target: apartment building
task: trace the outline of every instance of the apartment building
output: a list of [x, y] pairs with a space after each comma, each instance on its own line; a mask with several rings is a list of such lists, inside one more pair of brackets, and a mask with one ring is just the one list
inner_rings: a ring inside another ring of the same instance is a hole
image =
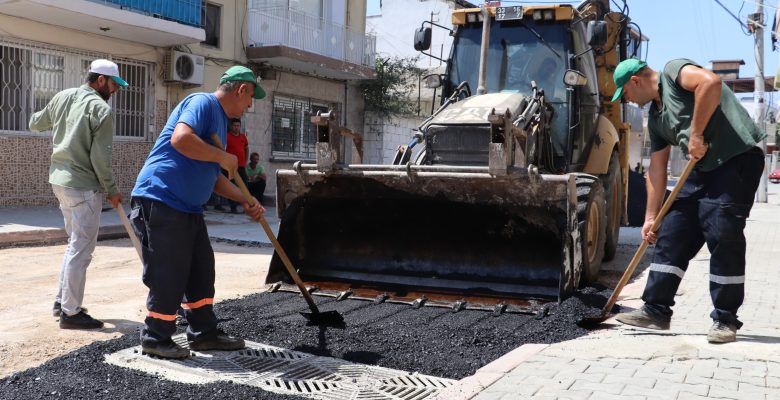
[[110, 99], [115, 115], [114, 175], [122, 193], [129, 194], [137, 174], [172, 108], [191, 92], [213, 92], [224, 69], [236, 64], [248, 65], [257, 71], [268, 96], [254, 105], [243, 117], [243, 127], [248, 135], [251, 151], [259, 152], [270, 178], [266, 194], [275, 192], [274, 171], [298, 161], [314, 159], [314, 133], [308, 118], [318, 111], [334, 110], [345, 125], [362, 127], [363, 102], [357, 83], [374, 77], [374, 36], [364, 34], [366, 0], [0, 0], [0, 156], [0, 205], [41, 205], [57, 203], [47, 182], [51, 143], [50, 134], [30, 132], [26, 126], [31, 114], [44, 106], [57, 91], [83, 83], [89, 63], [97, 57], [114, 60], [130, 85]]

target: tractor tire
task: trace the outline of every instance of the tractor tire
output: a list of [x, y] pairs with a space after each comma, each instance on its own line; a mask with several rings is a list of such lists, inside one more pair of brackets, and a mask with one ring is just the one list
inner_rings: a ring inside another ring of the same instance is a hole
[[607, 223], [606, 200], [604, 189], [600, 180], [577, 179], [577, 192], [578, 198], [577, 215], [581, 240], [582, 268], [579, 285], [583, 285], [597, 280], [604, 256]]
[[610, 161], [608, 174], [602, 177], [604, 183], [606, 199], [607, 225], [606, 223], [606, 239], [604, 253], [604, 261], [611, 261], [615, 256], [618, 243], [623, 211], [621, 207], [624, 193], [618, 153], [614, 151]]

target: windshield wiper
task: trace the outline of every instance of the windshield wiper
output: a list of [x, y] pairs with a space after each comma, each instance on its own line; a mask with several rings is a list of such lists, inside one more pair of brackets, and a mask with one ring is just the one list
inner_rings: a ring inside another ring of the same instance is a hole
[[560, 59], [562, 59], [561, 55], [552, 48], [543, 38], [537, 31], [530, 27], [521, 20], [519, 20], [520, 24], [527, 29], [533, 34], [536, 36], [538, 40], [548, 48], [554, 55]]

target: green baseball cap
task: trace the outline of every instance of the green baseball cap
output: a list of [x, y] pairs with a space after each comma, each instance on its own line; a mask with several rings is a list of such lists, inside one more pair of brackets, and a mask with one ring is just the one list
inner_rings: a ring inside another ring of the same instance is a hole
[[623, 94], [623, 86], [629, 81], [631, 76], [635, 75], [638, 71], [647, 65], [647, 63], [635, 58], [629, 58], [619, 63], [614, 71], [613, 78], [616, 85], [617, 89], [612, 99], [613, 102], [621, 98]]
[[267, 95], [258, 82], [256, 77], [252, 70], [243, 66], [233, 66], [223, 73], [219, 83], [221, 85], [227, 82], [234, 81], [241, 81], [250, 82], [255, 84], [255, 89], [253, 97], [255, 99], [262, 99]]

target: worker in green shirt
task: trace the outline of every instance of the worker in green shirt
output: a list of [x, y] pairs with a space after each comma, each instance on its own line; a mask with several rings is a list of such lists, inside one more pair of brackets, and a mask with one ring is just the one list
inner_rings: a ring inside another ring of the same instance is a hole
[[250, 156], [250, 161], [246, 167], [246, 171], [248, 182], [248, 188], [253, 196], [262, 202], [263, 194], [265, 190], [267, 177], [263, 167], [259, 162], [259, 153], [253, 152]]
[[49, 182], [58, 201], [64, 218], [65, 228], [69, 238], [60, 274], [59, 289], [54, 302], [53, 314], [60, 317], [59, 326], [64, 329], [94, 329], [103, 327], [103, 322], [91, 317], [82, 306], [87, 269], [96, 245], [103, 199], [101, 193], [105, 193], [114, 209], [123, 201], [111, 172], [111, 153], [113, 138], [113, 112], [107, 101], [120, 88], [128, 85], [119, 75], [118, 65], [108, 60], [99, 59], [92, 62], [84, 85], [58, 92], [43, 109], [33, 114], [29, 123], [30, 131], [52, 131], [53, 148], [49, 173]]
[[[644, 306], [636, 311], [619, 314], [615, 319], [625, 324], [654, 329], [669, 329], [675, 295], [690, 261], [706, 242], [711, 255], [710, 260], [709, 287], [714, 308], [710, 315], [713, 322], [706, 339], [713, 344], [736, 341], [736, 331], [743, 325], [736, 316], [744, 298], [746, 241], [744, 230], [764, 166], [764, 152], [757, 145], [765, 138], [731, 90], [723, 84], [719, 76], [686, 58], [669, 61], [661, 71], [655, 71], [638, 59], [626, 59], [615, 68], [614, 78], [617, 88], [613, 101], [622, 97], [641, 106], [649, 104], [648, 128], [652, 152], [647, 173], [647, 201], [645, 221], [642, 231], [643, 239], [656, 246], [643, 296]], [[665, 218], [657, 234], [650, 230], [662, 205], [667, 183], [667, 169], [671, 146], [678, 146], [697, 163]]]

